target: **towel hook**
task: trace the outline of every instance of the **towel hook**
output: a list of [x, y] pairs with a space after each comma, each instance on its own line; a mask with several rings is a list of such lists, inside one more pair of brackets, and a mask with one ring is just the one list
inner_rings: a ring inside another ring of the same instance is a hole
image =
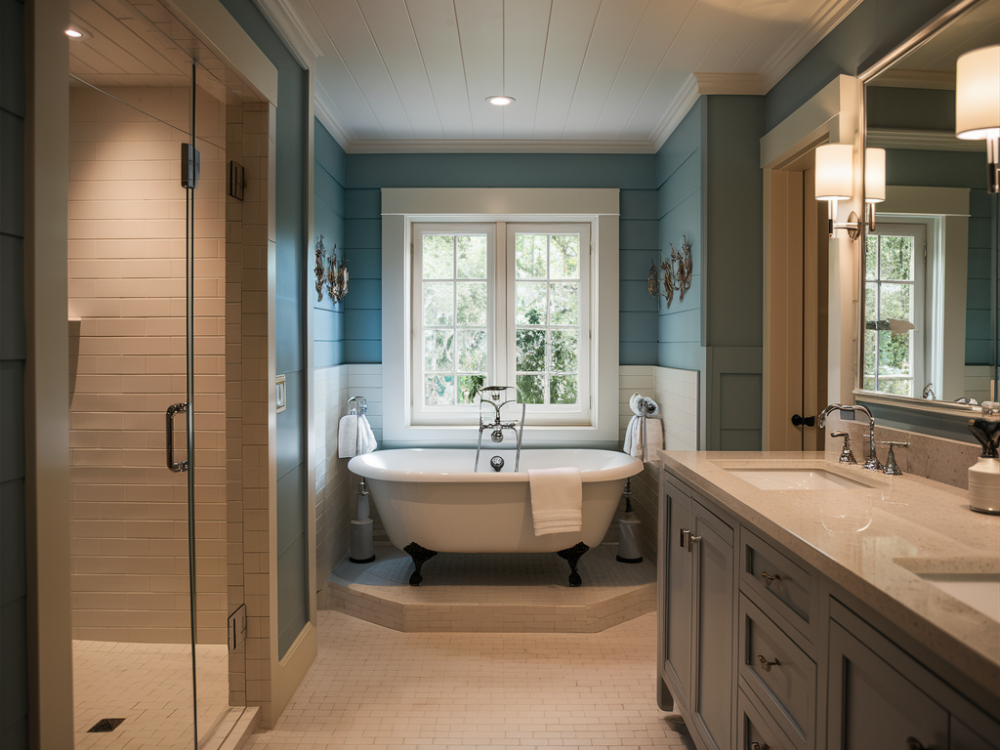
[[368, 408], [366, 397], [361, 396], [353, 396], [349, 398], [348, 403], [349, 409], [352, 403], [356, 404], [357, 412], [359, 416], [367, 414]]

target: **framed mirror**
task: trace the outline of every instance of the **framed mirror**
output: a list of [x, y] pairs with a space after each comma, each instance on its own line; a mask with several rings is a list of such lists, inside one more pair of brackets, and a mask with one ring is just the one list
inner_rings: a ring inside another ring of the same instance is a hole
[[998, 354], [1000, 350], [1000, 252], [997, 193], [989, 191], [987, 140], [967, 140], [956, 136], [957, 63], [962, 54], [1000, 44], [1000, 0], [965, 0], [957, 3], [861, 76], [865, 92], [863, 139], [867, 169], [878, 169], [884, 154], [885, 194], [865, 196], [874, 209], [873, 221], [867, 221], [862, 239], [860, 341], [857, 401], [896, 411], [893, 422], [919, 424], [926, 418], [905, 419], [899, 409], [967, 417], [983, 401], [998, 400]]

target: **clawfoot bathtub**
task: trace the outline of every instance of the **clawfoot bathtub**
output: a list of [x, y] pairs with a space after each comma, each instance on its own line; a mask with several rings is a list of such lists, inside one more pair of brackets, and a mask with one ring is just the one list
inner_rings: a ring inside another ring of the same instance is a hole
[[[365, 478], [390, 541], [413, 558], [415, 569], [409, 583], [420, 585], [422, 564], [439, 552], [558, 553], [571, 565], [570, 586], [581, 585], [576, 565], [581, 555], [603, 540], [618, 504], [626, 479], [643, 471], [640, 460], [615, 451], [580, 449], [522, 450], [519, 473], [513, 472], [513, 456], [506, 451], [483, 452], [478, 473], [473, 472], [475, 451], [458, 449], [406, 449], [380, 451], [351, 459], [348, 470]], [[581, 531], [534, 536], [527, 470], [573, 466], [581, 470], [583, 485], [583, 525]], [[505, 467], [498, 473], [489, 466], [492, 455], [506, 456]]]

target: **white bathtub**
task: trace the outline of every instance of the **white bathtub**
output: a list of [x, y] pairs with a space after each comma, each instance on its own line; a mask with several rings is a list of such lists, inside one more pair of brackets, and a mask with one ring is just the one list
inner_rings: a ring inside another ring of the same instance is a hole
[[[365, 478], [391, 543], [412, 555], [417, 566], [414, 585], [418, 585], [420, 565], [413, 544], [428, 552], [514, 552], [535, 553], [568, 551], [582, 542], [588, 548], [602, 543], [628, 478], [642, 472], [642, 462], [621, 452], [581, 449], [523, 450], [518, 474], [513, 472], [514, 452], [483, 449], [478, 473], [473, 473], [475, 451], [470, 449], [420, 449], [384, 450], [351, 459], [348, 470]], [[527, 470], [573, 466], [581, 469], [583, 484], [583, 529], [579, 532], [534, 536]], [[499, 474], [490, 467], [490, 458], [500, 454], [506, 462]], [[575, 575], [575, 559], [564, 554]]]

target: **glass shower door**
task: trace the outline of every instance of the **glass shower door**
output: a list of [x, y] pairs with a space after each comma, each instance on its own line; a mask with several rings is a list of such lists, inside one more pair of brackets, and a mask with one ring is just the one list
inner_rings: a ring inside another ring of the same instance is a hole
[[145, 5], [130, 18], [100, 12], [103, 0], [72, 0], [73, 23], [88, 33], [71, 44], [71, 125], [69, 287], [71, 326], [71, 415], [73, 515], [73, 608], [77, 746], [89, 746], [107, 730], [122, 747], [133, 740], [175, 748], [212, 747], [222, 742], [241, 710], [242, 692], [230, 690], [230, 672], [243, 672], [243, 649], [230, 653], [227, 624], [230, 575], [227, 563], [225, 366], [226, 112], [234, 96], [210, 70], [220, 67], [202, 48], [189, 53], [177, 43], [183, 27], [160, 6]]

